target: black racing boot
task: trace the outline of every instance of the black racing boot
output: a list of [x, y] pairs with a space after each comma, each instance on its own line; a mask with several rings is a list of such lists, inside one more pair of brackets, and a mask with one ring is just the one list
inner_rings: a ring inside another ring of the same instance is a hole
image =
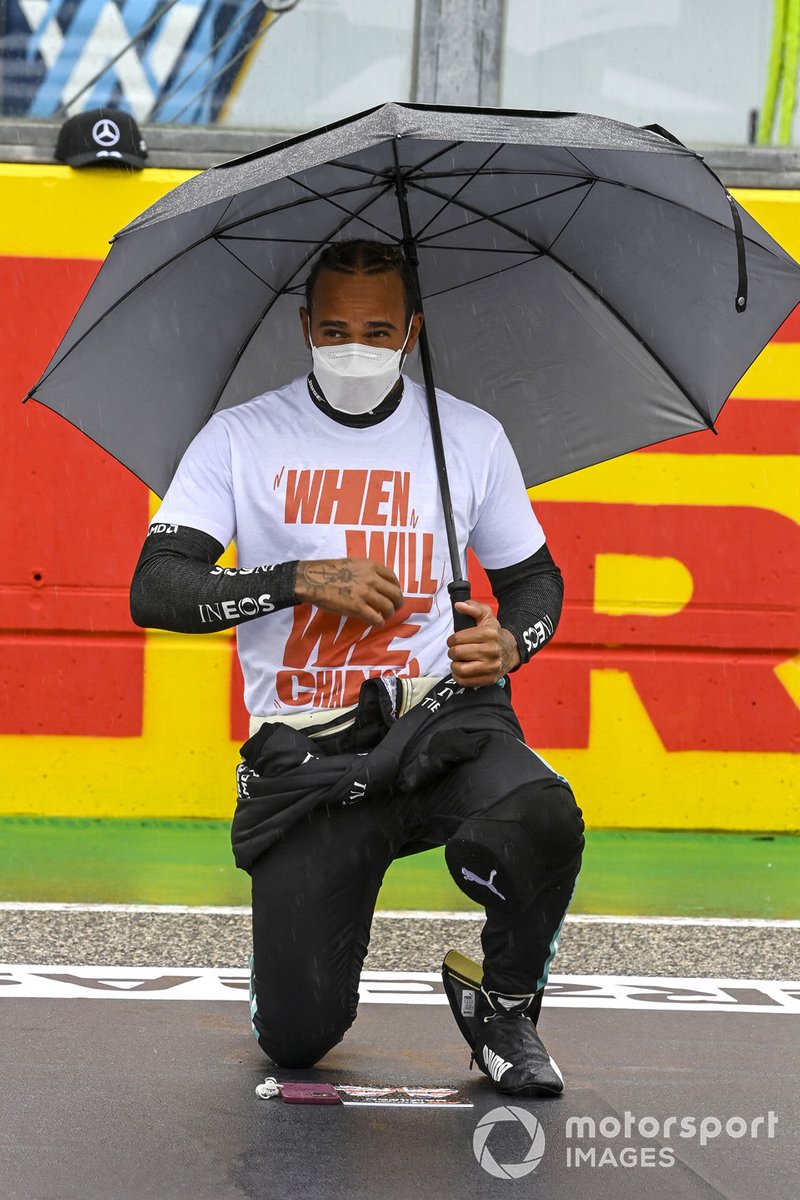
[[474, 1058], [480, 1069], [492, 1078], [498, 1091], [508, 1094], [531, 1096], [560, 1094], [564, 1089], [564, 1080], [558, 1067], [543, 1044], [531, 1017], [537, 1015], [541, 998], [540, 993], [525, 995], [509, 995], [481, 988], [476, 1005], [477, 1027]]

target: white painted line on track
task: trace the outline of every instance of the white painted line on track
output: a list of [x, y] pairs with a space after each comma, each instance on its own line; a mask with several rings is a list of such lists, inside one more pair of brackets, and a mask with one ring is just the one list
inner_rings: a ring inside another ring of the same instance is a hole
[[663, 926], [704, 926], [726, 928], [755, 928], [800, 929], [800, 919], [712, 917], [672, 916], [631, 916], [576, 914], [567, 916], [566, 923], [581, 924], [599, 924]]
[[[178, 915], [224, 915], [251, 916], [251, 906], [201, 906], [179, 905], [47, 902], [7, 902], [0, 902], [0, 911], [61, 912], [94, 912]], [[768, 928], [780, 930], [800, 929], [800, 919], [670, 916], [626, 916], [610, 914], [568, 914], [566, 924], [595, 924], [661, 926], [701, 926], [724, 928]], [[378, 910], [374, 914], [377, 918], [395, 920], [411, 919], [421, 921], [449, 920], [458, 921], [484, 921], [484, 912], [466, 911], [410, 910]]]
[[68, 902], [21, 902], [7, 901], [0, 903], [0, 911], [83, 912], [140, 913], [202, 915], [251, 915], [251, 906], [198, 906], [167, 904], [74, 903]]
[[[546, 1007], [693, 1013], [800, 1013], [800, 982], [648, 976], [551, 975], [547, 986]], [[248, 999], [249, 970], [245, 969], [144, 967], [9, 964], [0, 966], [0, 999], [78, 999], [218, 1001]], [[361, 1003], [432, 1005], [447, 1005], [439, 972], [363, 971], [359, 987]]]
[[[713, 917], [651, 916], [647, 917], [598, 914], [567, 914], [566, 924], [584, 924], [692, 926], [702, 926], [740, 928], [800, 929], [800, 919], [737, 918]], [[484, 912], [445, 912], [404, 910], [400, 911], [378, 910], [375, 915], [382, 918], [397, 919], [412, 918], [422, 920], [448, 919], [453, 920], [471, 920], [484, 921]]]

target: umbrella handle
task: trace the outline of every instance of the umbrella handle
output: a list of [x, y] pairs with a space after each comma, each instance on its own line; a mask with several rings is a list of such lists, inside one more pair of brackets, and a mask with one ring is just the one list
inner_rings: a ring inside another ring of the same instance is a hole
[[454, 606], [457, 602], [470, 600], [471, 596], [470, 584], [468, 580], [461, 579], [447, 585], [453, 607], [453, 615], [454, 631], [458, 632], [463, 629], [471, 628], [476, 625], [476, 621], [470, 615], [457, 611]]

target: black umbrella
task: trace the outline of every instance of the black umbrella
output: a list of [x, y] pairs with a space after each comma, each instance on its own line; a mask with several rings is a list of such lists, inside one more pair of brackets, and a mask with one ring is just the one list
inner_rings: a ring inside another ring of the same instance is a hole
[[501, 419], [517, 454], [528, 487], [660, 440], [713, 426], [727, 395], [800, 298], [800, 268], [738, 204], [702, 160], [657, 127], [640, 129], [594, 116], [389, 104], [201, 173], [164, 197], [116, 236], [107, 260], [46, 371], [29, 395], [62, 414], [163, 495], [186, 446], [212, 414], [277, 386], [309, 368], [296, 311], [309, 265], [328, 241], [366, 237], [402, 245], [416, 269], [425, 318], [418, 366], [426, 383], [455, 583], [462, 586], [434, 394], [435, 383]]

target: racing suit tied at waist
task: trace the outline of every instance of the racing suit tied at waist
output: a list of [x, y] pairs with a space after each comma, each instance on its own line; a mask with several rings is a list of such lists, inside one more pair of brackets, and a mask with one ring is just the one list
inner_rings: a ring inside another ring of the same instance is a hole
[[[355, 719], [358, 703], [343, 707], [319, 709], [281, 715], [250, 715], [249, 736], [253, 736], [264, 722], [279, 722], [304, 731], [310, 737], [316, 736], [316, 729], [333, 721], [342, 720], [342, 724], [337, 724], [337, 730], [345, 729]], [[396, 717], [402, 716], [423, 699], [440, 678], [435, 676], [401, 677], [388, 675], [380, 677], [392, 697]]]
[[230, 833], [236, 866], [248, 872], [256, 858], [312, 810], [367, 801], [373, 793], [410, 792], [442, 775], [449, 768], [476, 759], [492, 732], [523, 736], [512, 707], [507, 676], [491, 687], [464, 687], [451, 676], [430, 680], [390, 677], [369, 678], [361, 686], [358, 704], [331, 719], [328, 712], [304, 715], [328, 717], [311, 732], [279, 719], [264, 720], [241, 748], [242, 760], [237, 768], [237, 804]]

